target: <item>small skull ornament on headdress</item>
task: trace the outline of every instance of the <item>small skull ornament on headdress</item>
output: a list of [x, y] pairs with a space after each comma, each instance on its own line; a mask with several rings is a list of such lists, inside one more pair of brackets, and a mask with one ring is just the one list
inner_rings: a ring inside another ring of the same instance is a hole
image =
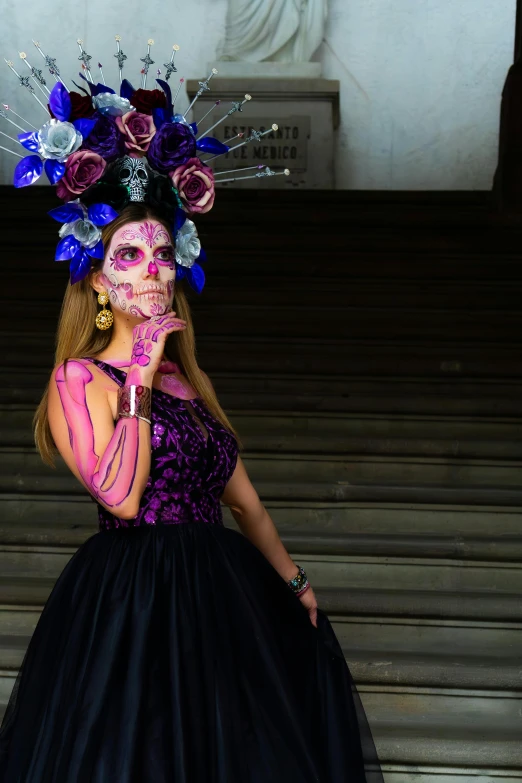
[[120, 183], [124, 185], [129, 189], [130, 201], [137, 202], [141, 202], [145, 201], [150, 175], [150, 168], [146, 160], [142, 158], [133, 158], [129, 156], [125, 156], [116, 162], [114, 170]]

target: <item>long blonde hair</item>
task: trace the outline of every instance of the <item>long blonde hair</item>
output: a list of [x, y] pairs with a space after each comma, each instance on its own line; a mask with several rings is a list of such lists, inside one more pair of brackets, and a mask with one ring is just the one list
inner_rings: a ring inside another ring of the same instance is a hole
[[[103, 264], [102, 260], [93, 265], [89, 276], [73, 285], [68, 283], [62, 304], [55, 342], [55, 367], [72, 358], [94, 358], [108, 347], [111, 339], [111, 330], [103, 331], [96, 329], [95, 320], [98, 310], [96, 293], [90, 283], [90, 275]], [[165, 352], [169, 359], [178, 363], [182, 372], [200, 397], [204, 400], [209, 410], [237, 439], [239, 448], [243, 448], [240, 438], [219, 403], [212, 386], [202, 373], [197, 363], [195, 337], [189, 304], [184, 289], [183, 279], [175, 282], [173, 309], [178, 317], [187, 321], [186, 329], [171, 334], [167, 340]], [[43, 461], [53, 467], [57, 450], [51, 434], [48, 418], [48, 383], [33, 419], [35, 443]], [[174, 244], [171, 228], [144, 203], [136, 203], [125, 207], [117, 218], [102, 230], [103, 245], [107, 248], [115, 232], [126, 224], [147, 219], [154, 219], [164, 224]]]

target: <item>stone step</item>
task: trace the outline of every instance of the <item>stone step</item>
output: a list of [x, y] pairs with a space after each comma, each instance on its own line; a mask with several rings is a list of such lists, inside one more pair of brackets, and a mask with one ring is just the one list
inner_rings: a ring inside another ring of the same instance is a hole
[[[221, 403], [226, 410], [312, 412], [316, 411], [353, 413], [402, 414], [517, 418], [522, 417], [522, 379], [467, 379], [457, 377], [450, 379], [348, 377], [304, 375], [300, 373], [285, 375], [253, 373], [240, 375], [216, 370], [210, 376]], [[38, 403], [49, 376], [49, 371], [30, 368], [0, 368], [0, 404], [29, 404], [34, 406]]]
[[[355, 376], [392, 377], [467, 378], [509, 379], [511, 383], [522, 377], [522, 361], [519, 343], [506, 342], [459, 342], [455, 339], [448, 341], [420, 341], [416, 344], [410, 341], [348, 341], [310, 337], [305, 339], [258, 338], [239, 336], [239, 331], [234, 335], [198, 335], [198, 354], [200, 366], [208, 373], [222, 372], [224, 368], [237, 374], [262, 373], [303, 374], [303, 368], [312, 367], [314, 376], [330, 375]], [[49, 333], [22, 332], [22, 323], [17, 334], [0, 332], [0, 346], [2, 350], [4, 367], [17, 370], [26, 367], [26, 356], [31, 354], [31, 368], [50, 371], [53, 365], [53, 336]]]
[[[461, 503], [477, 505], [522, 505], [522, 490], [520, 486], [522, 464], [516, 461], [431, 458], [387, 456], [334, 455], [266, 454], [252, 452], [242, 455], [248, 473], [260, 496], [267, 499], [323, 501], [334, 500], [340, 501], [361, 500], [394, 502]], [[0, 450], [0, 493], [80, 494], [85, 490], [59, 458], [54, 470], [44, 465], [35, 450], [28, 447], [10, 448], [3, 446]]]
[[522, 695], [520, 691], [498, 692], [494, 690], [468, 690], [380, 686], [361, 686], [360, 694], [371, 725], [379, 756], [382, 762], [399, 762], [406, 764], [454, 765], [505, 769], [511, 767], [522, 769], [522, 744], [520, 740], [522, 725], [520, 702]]
[[[404, 770], [417, 765], [438, 766], [442, 773], [450, 764], [463, 769], [489, 769], [494, 776], [496, 771], [500, 777], [493, 777], [494, 783], [514, 778], [506, 777], [508, 767], [519, 771], [522, 767], [520, 691], [472, 690], [373, 685], [359, 685], [359, 692], [368, 717], [380, 760], [386, 772], [394, 764]], [[15, 674], [12, 670], [0, 670], [0, 699], [4, 709], [13, 686]], [[431, 780], [432, 769], [428, 776], [420, 778], [427, 783]], [[409, 778], [396, 778], [397, 782], [404, 783]]]
[[[389, 340], [409, 339], [413, 333], [418, 341], [451, 341], [457, 334], [459, 341], [517, 342], [522, 330], [522, 312], [506, 310], [453, 310], [405, 307], [401, 309], [358, 307], [332, 303], [321, 306], [314, 302], [313, 317], [307, 307], [290, 304], [256, 306], [235, 303], [201, 304], [191, 312], [196, 334], [240, 335], [244, 337], [265, 337], [274, 339], [282, 334], [287, 338], [316, 337], [318, 333], [335, 334], [337, 339], [356, 340], [378, 339], [385, 334]], [[28, 323], [38, 323], [45, 332], [55, 330], [60, 303], [37, 300], [24, 302], [24, 311]], [[3, 308], [3, 315], [12, 321], [16, 318], [18, 300], [11, 300]]]
[[473, 622], [393, 618], [331, 617], [331, 621], [353, 675], [357, 683], [418, 686], [522, 690], [522, 672], [520, 668], [522, 649], [522, 624], [489, 623], [480, 620]]
[[[251, 410], [247, 413], [229, 409], [227, 413], [240, 433], [247, 450], [277, 452], [297, 451], [301, 453], [380, 454], [489, 458], [522, 459], [522, 419], [514, 418], [456, 418], [376, 415], [321, 412], [273, 412]], [[19, 404], [0, 404], [0, 446], [28, 446], [33, 444], [32, 421], [35, 407]]]
[[[522, 673], [520, 669], [520, 657], [522, 650], [522, 624], [509, 624], [476, 622], [424, 621], [395, 618], [332, 617], [331, 621], [353, 676], [357, 683], [469, 688], [519, 689], [522, 685]], [[31, 608], [0, 606], [0, 670], [18, 669], [41, 612]]]
[[[500, 599], [508, 601], [518, 596], [520, 605], [517, 613], [522, 620], [522, 563], [475, 561], [452, 559], [411, 558], [334, 555], [322, 555], [299, 553], [299, 562], [305, 569], [316, 591], [339, 595], [338, 601], [342, 601], [348, 591], [411, 595], [421, 604], [424, 597], [429, 601], [430, 597], [451, 596], [463, 602], [471, 597], [479, 601], [481, 596], [491, 600]], [[37, 585], [43, 580], [56, 580], [77, 548], [10, 545], [0, 545], [0, 572], [2, 576], [3, 589], [14, 589], [20, 580], [36, 580]], [[462, 611], [462, 607], [456, 607], [456, 611]], [[290, 549], [290, 555], [296, 557]], [[0, 603], [11, 603], [7, 600]]]
[[516, 783], [522, 780], [522, 770], [481, 768], [474, 767], [470, 764], [458, 767], [421, 765], [417, 764], [411, 766], [400, 764], [382, 764], [385, 783]]
[[[275, 339], [284, 334], [285, 340], [315, 337], [320, 333], [333, 334], [340, 340], [378, 340], [384, 335], [390, 340], [410, 339], [413, 334], [417, 341], [451, 341], [457, 337], [458, 341], [518, 343], [522, 325], [522, 314], [516, 311], [483, 311], [444, 310], [403, 308], [399, 311], [394, 309], [326, 305], [320, 308], [314, 301], [313, 316], [308, 308], [291, 304], [252, 306], [235, 303], [233, 307], [228, 304], [201, 305], [191, 313], [197, 335], [223, 335]], [[38, 323], [44, 332], [54, 332], [59, 310], [58, 301], [52, 306], [38, 301], [33, 304], [29, 301], [23, 304], [27, 319], [21, 326]], [[5, 318], [16, 318], [16, 300], [5, 309]]]
[[[240, 434], [246, 449], [258, 452], [283, 452], [347, 454], [381, 454], [483, 458], [522, 459], [522, 418], [459, 418], [395, 415], [381, 415], [317, 412], [242, 411], [229, 409], [227, 413]], [[0, 403], [0, 446], [28, 446], [34, 443], [32, 430], [33, 406]]]
[[[485, 508], [476, 507], [385, 504], [329, 503], [266, 501], [265, 505], [273, 519], [284, 544], [295, 553], [358, 555], [371, 554], [381, 556], [447, 558], [514, 561], [522, 560], [522, 509], [497, 507]], [[27, 495], [1, 495], [0, 543], [25, 545], [78, 546], [99, 529], [95, 505], [86, 493], [78, 496]], [[222, 506], [225, 526], [240, 530], [228, 508]]]
[[[434, 619], [520, 623], [522, 618], [520, 593], [507, 594], [501, 593], [443, 591], [439, 590], [411, 591], [396, 589], [366, 589], [346, 588], [325, 589], [313, 586], [319, 606], [330, 615], [351, 616]], [[55, 582], [55, 577], [9, 577], [3, 578], [0, 574], [0, 605], [28, 607], [43, 607]]]
[[[369, 311], [381, 309], [401, 311], [405, 308], [425, 308], [438, 311], [442, 308], [447, 311], [498, 312], [503, 310], [517, 312], [522, 292], [522, 279], [494, 278], [488, 280], [444, 278], [432, 279], [428, 286], [424, 277], [395, 278], [391, 275], [372, 277], [364, 267], [358, 268], [352, 260], [343, 268], [339, 266], [338, 277], [314, 278], [314, 309], [330, 307], [363, 307]], [[234, 308], [238, 306], [266, 307], [268, 301], [271, 306], [300, 306], [309, 310], [310, 292], [309, 278], [302, 275], [281, 274], [281, 263], [275, 274], [268, 273], [265, 264], [259, 263], [256, 270], [259, 284], [255, 286], [241, 275], [226, 275], [226, 270], [208, 280], [205, 286], [205, 308], [217, 306]], [[24, 307], [29, 304], [33, 309], [40, 305], [43, 312], [56, 315], [63, 293], [65, 272], [58, 264], [46, 270], [46, 274], [38, 279], [38, 286], [32, 291], [27, 289], [27, 270], [14, 267], [9, 274], [9, 291], [0, 292], [0, 305], [5, 315], [5, 308], [15, 308], [17, 300], [24, 298]], [[198, 313], [203, 303], [197, 297], [191, 303], [192, 310]]]

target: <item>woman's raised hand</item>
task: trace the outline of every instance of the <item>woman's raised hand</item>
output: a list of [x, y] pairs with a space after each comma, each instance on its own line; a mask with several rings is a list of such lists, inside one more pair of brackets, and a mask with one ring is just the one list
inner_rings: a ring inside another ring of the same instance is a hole
[[153, 317], [136, 326], [133, 330], [133, 341], [130, 365], [126, 383], [131, 384], [151, 385], [153, 377], [158, 369], [164, 354], [165, 343], [168, 335], [175, 331], [179, 331], [186, 328], [187, 321], [175, 317], [175, 310], [164, 315]]

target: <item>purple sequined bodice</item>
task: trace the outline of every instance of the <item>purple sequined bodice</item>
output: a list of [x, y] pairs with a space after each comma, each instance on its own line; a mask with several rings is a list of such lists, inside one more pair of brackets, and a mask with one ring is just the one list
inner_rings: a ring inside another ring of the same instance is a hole
[[[220, 497], [235, 468], [239, 451], [236, 439], [210, 412], [202, 399], [198, 397], [187, 402], [208, 433], [207, 441], [202, 428], [182, 400], [158, 389], [152, 388], [151, 438], [151, 471], [138, 513], [134, 519], [124, 520], [117, 518], [98, 503], [98, 510], [100, 529], [137, 526], [172, 524], [187, 522], [204, 522], [223, 525]], [[121, 386], [125, 381], [126, 373], [99, 360], [89, 359]]]

